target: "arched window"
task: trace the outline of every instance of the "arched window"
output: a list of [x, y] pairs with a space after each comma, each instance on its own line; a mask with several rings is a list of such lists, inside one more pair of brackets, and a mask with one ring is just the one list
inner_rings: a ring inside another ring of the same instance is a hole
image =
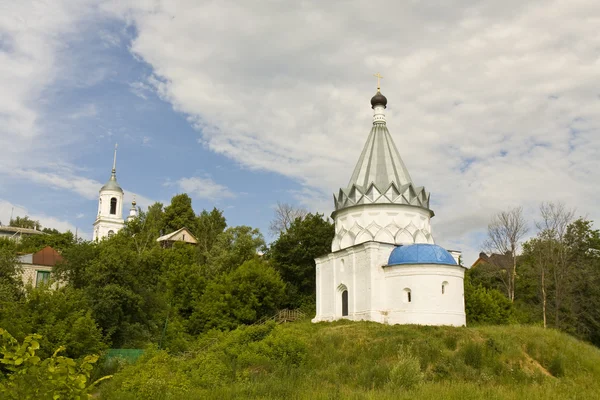
[[102, 207], [102, 198], [99, 199], [99, 204], [98, 215], [102, 214], [101, 213]]
[[442, 294], [445, 294], [446, 292], [446, 287], [448, 286], [448, 282], [446, 281], [445, 280], [442, 284]]
[[110, 201], [110, 214], [115, 215], [116, 215], [117, 205], [117, 200], [114, 196]]
[[407, 303], [411, 303], [412, 301], [412, 295], [411, 290], [412, 289], [406, 288], [404, 290], [404, 301]]
[[109, 230], [108, 232], [108, 236], [109, 238], [113, 236], [114, 235], [114, 231], [113, 230]]
[[341, 293], [342, 301], [342, 316], [348, 316], [348, 292], [349, 291], [345, 290]]

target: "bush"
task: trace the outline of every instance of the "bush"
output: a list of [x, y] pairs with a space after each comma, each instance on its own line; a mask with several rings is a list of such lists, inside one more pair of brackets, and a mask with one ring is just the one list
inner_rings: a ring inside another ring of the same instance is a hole
[[424, 376], [420, 368], [420, 362], [418, 358], [412, 354], [408, 348], [402, 347], [398, 353], [398, 358], [390, 370], [389, 377], [389, 385], [406, 389], [411, 389], [423, 382]]
[[465, 308], [468, 324], [474, 323], [496, 325], [508, 324], [513, 313], [513, 306], [509, 299], [496, 289], [487, 289], [481, 286], [475, 288], [467, 282], [465, 284]]
[[4, 329], [0, 329], [0, 354], [4, 355], [0, 361], [2, 365], [1, 371], [6, 378], [0, 381], [0, 393], [7, 399], [83, 399], [97, 383], [111, 376], [104, 377], [90, 384], [90, 375], [94, 364], [98, 359], [98, 355], [89, 355], [78, 361], [57, 354], [65, 349], [60, 346], [50, 358], [42, 359], [35, 354], [40, 348], [39, 340], [41, 336], [36, 334], [27, 336], [21, 344]]

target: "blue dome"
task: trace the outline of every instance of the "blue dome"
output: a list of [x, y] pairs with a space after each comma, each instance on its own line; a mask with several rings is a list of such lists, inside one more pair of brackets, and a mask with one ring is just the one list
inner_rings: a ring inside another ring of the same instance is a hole
[[391, 253], [388, 261], [388, 265], [413, 264], [444, 264], [457, 265], [456, 261], [450, 253], [438, 245], [430, 244], [414, 244], [410, 245], [396, 247]]

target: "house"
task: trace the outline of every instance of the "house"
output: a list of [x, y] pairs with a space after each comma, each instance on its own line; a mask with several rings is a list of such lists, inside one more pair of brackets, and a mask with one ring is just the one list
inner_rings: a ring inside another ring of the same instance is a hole
[[52, 273], [53, 268], [55, 265], [63, 260], [62, 256], [55, 250], [52, 247], [48, 246], [35, 253], [20, 255], [19, 260], [22, 270], [22, 278], [24, 284], [30, 284], [37, 287], [41, 284], [49, 281]]
[[41, 235], [45, 235], [46, 233], [36, 229], [25, 228], [9, 226], [0, 226], [0, 238], [8, 238], [16, 241], [20, 241], [21, 237], [26, 236]]
[[161, 236], [157, 239], [157, 242], [160, 242], [163, 248], [171, 248], [174, 242], [183, 242], [195, 245], [198, 243], [196, 238], [193, 235], [187, 228], [183, 227], [178, 230], [168, 234]]

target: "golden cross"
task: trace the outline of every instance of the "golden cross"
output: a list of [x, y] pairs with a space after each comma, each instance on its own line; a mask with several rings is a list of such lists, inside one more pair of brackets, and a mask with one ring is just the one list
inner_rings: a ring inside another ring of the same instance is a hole
[[376, 77], [377, 77], [377, 90], [380, 91], [380, 79], [384, 78], [382, 77], [384, 76], [381, 76], [379, 72], [373, 75]]

